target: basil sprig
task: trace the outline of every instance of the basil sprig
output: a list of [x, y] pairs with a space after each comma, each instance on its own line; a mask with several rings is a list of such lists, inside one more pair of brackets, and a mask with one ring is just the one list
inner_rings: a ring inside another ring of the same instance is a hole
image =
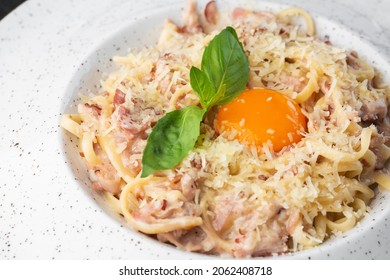
[[229, 102], [239, 95], [244, 90], [249, 79], [249, 66], [248, 59], [235, 31], [232, 27], [227, 27], [217, 35], [213, 39], [205, 49], [202, 57], [201, 68], [192, 67], [190, 71], [190, 85], [199, 97], [201, 108], [194, 106], [189, 106], [182, 109], [170, 112], [160, 119], [154, 127], [147, 141], [147, 144], [143, 153], [142, 162], [143, 167], [141, 177], [146, 177], [156, 171], [170, 169], [178, 164], [188, 155], [189, 151], [193, 148], [200, 133], [200, 124], [208, 110], [215, 105], [222, 105]]

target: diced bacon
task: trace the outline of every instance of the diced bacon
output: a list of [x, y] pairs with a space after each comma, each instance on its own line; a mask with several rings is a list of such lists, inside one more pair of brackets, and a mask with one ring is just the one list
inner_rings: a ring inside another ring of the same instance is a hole
[[118, 89], [116, 89], [113, 102], [114, 102], [115, 107], [116, 106], [124, 103], [125, 101], [126, 94], [125, 93]]
[[357, 52], [352, 50], [351, 52], [350, 50], [350, 55], [355, 58], [358, 58], [359, 57]]
[[233, 20], [240, 19], [238, 18], [243, 18], [247, 17], [250, 12], [250, 11], [240, 8], [235, 8], [232, 12], [231, 16]]
[[184, 24], [183, 28], [180, 30], [183, 32], [193, 33], [197, 33], [202, 32], [202, 27], [200, 23], [199, 16], [196, 9], [196, 5], [194, 0], [190, 0], [183, 14]]
[[293, 90], [296, 92], [298, 92], [302, 91], [305, 85], [305, 83], [298, 77], [291, 76], [285, 75], [281, 75], [280, 81], [284, 84], [291, 86], [293, 86]]
[[155, 79], [158, 83], [158, 89], [161, 93], [165, 93], [168, 91], [174, 92], [176, 85], [171, 84], [173, 73], [174, 72], [169, 69], [167, 71], [167, 65], [170, 63], [167, 61], [175, 59], [174, 58], [174, 57], [169, 54], [165, 53], [165, 54], [161, 56], [159, 60], [157, 61], [156, 65], [153, 70], [154, 70], [154, 74]]
[[166, 210], [167, 204], [167, 200], [165, 199], [163, 199], [162, 202], [161, 210]]
[[372, 121], [381, 120], [385, 118], [387, 116], [388, 110], [386, 101], [382, 99], [379, 99], [374, 101], [365, 103], [362, 106], [359, 112], [359, 115], [363, 121]]
[[141, 158], [142, 160], [142, 153], [146, 145], [146, 140], [138, 138], [133, 139], [135, 140], [129, 142], [127, 147], [122, 153], [122, 160], [125, 167], [130, 170], [133, 174], [137, 174], [141, 171], [142, 167]]
[[127, 108], [122, 105], [119, 106], [116, 111], [119, 127], [133, 135], [136, 135], [142, 133], [149, 128], [156, 122], [156, 113], [154, 109], [149, 108], [145, 108], [143, 111], [147, 117], [143, 117], [137, 112], [143, 109], [141, 108], [137, 108], [138, 103], [133, 106], [136, 108], [133, 113]]
[[153, 217], [149, 214], [145, 208], [144, 209], [136, 210], [132, 212], [132, 215], [134, 219], [147, 223], [152, 223], [154, 219], [151, 218]]
[[258, 242], [256, 247], [251, 255], [254, 257], [259, 257], [270, 256], [276, 254], [280, 254], [285, 253], [288, 249], [287, 244], [288, 236], [285, 230], [284, 226], [277, 221], [274, 221], [267, 224], [267, 227], [262, 227], [259, 232], [260, 237], [262, 242]]
[[377, 126], [379, 133], [383, 134], [383, 135], [385, 138], [386, 143], [388, 143], [388, 140], [390, 140], [390, 120], [389, 116], [386, 116], [381, 123], [380, 122]]
[[84, 105], [84, 106], [90, 109], [91, 109], [92, 114], [96, 117], [100, 116], [101, 112], [102, 109], [97, 105], [95, 104], [91, 104], [87, 103], [85, 104]]
[[347, 65], [351, 67], [356, 70], [360, 69], [361, 67], [359, 63], [358, 57], [356, 52], [352, 51], [347, 55], [346, 60]]
[[324, 43], [331, 46], [332, 45], [332, 41], [331, 43], [329, 35], [325, 35], [324, 38]]
[[102, 162], [99, 164], [90, 168], [89, 169], [89, 176], [92, 182], [92, 186], [94, 189], [99, 191], [104, 190], [113, 194], [118, 194], [120, 191], [120, 187], [121, 177], [117, 173], [115, 169], [111, 164], [105, 153], [102, 150], [100, 146], [96, 144], [94, 148], [96, 154]]
[[384, 135], [380, 134], [376, 134], [376, 135], [372, 137], [370, 144], [370, 148], [377, 158], [376, 160], [375, 169], [379, 170], [384, 168], [386, 162], [388, 158], [380, 152], [380, 147], [386, 142], [386, 138]]
[[242, 18], [247, 18], [248, 16], [252, 16], [256, 18], [274, 19], [275, 17], [275, 15], [271, 13], [262, 11], [251, 11], [243, 9], [238, 7], [233, 10], [231, 16], [233, 20], [236, 20]]
[[92, 104], [87, 103], [83, 104], [79, 104], [78, 107], [78, 111], [80, 114], [83, 121], [83, 124], [87, 126], [92, 130], [94, 130], [98, 129], [98, 121], [100, 117], [102, 109], [102, 108], [97, 105], [98, 104]]
[[194, 199], [197, 187], [194, 178], [188, 174], [184, 174], [181, 179], [180, 181], [180, 185], [182, 189], [183, 194], [186, 198], [188, 201], [192, 201]]
[[221, 231], [226, 228], [226, 227], [229, 223], [233, 217], [232, 218], [233, 207], [231, 203], [230, 204], [228, 200], [224, 200], [223, 202], [218, 204], [218, 206], [215, 210], [215, 217], [213, 220], [213, 224], [214, 228], [218, 231]]
[[[107, 180], [103, 178], [105, 177], [101, 177], [101, 178], [97, 179], [100, 181], [96, 181], [92, 183], [92, 186], [94, 190], [101, 191], [103, 190], [109, 192], [113, 194], [119, 194], [120, 192], [120, 186], [119, 182], [111, 180]], [[100, 172], [99, 174], [98, 172], [99, 176], [100, 178]]]
[[215, 1], [210, 1], [206, 6], [204, 11], [205, 17], [207, 22], [214, 25], [217, 23], [218, 19], [218, 13], [217, 6]]
[[331, 85], [331, 83], [327, 81], [326, 81], [322, 83], [321, 83], [320, 87], [321, 91], [325, 94], [328, 93]]
[[188, 251], [207, 252], [213, 248], [213, 244], [203, 230], [199, 227], [195, 227], [189, 230], [177, 230], [167, 233], [158, 234], [157, 239], [162, 242], [170, 242], [175, 244], [179, 241], [179, 247], [184, 249]]
[[379, 148], [381, 145], [385, 143], [385, 137], [381, 134], [377, 134], [371, 138], [370, 147], [369, 145], [370, 149], [372, 149]]
[[288, 218], [286, 222], [286, 228], [287, 232], [292, 236], [295, 231], [295, 230], [299, 223], [300, 219], [300, 214], [298, 210], [296, 209], [290, 209], [286, 212], [288, 213]]
[[195, 175], [196, 174], [186, 174], [182, 175], [178, 174], [169, 179], [172, 184], [172, 188], [175, 189], [180, 190], [183, 194], [187, 201], [192, 201], [194, 200], [197, 188], [196, 180], [194, 179]]

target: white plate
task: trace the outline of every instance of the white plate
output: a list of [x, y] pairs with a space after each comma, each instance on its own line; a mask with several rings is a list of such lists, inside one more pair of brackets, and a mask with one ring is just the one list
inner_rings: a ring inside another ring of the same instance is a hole
[[[53, 258], [82, 259], [174, 259], [211, 258], [203, 255], [184, 252], [134, 232], [111, 217], [110, 211], [102, 210], [97, 196], [92, 199], [84, 168], [71, 142], [59, 127], [60, 115], [71, 110], [78, 93], [96, 86], [102, 73], [110, 70], [110, 57], [114, 54], [125, 54], [128, 48], [153, 43], [161, 29], [164, 18], [169, 17], [178, 20], [186, 1], [98, 1], [94, 0], [72, 1], [30, 0], [0, 22], [0, 200], [0, 259], [49, 259]], [[291, 0], [278, 3], [303, 7], [315, 15], [320, 35], [330, 35], [332, 42], [345, 48], [353, 48], [368, 57], [382, 72], [389, 83], [390, 71], [390, 32], [382, 27], [390, 24], [386, 11], [390, 10], [390, 2], [380, 1], [327, 1]], [[373, 210], [355, 229], [314, 249], [281, 258], [348, 259], [390, 258], [390, 224], [390, 194], [385, 194], [376, 199], [372, 206]], [[263, 2], [255, 2], [254, 7], [278, 9], [280, 5]], [[239, 5], [237, 1], [216, 1], [225, 8]], [[201, 8], [208, 1], [199, 1]]]

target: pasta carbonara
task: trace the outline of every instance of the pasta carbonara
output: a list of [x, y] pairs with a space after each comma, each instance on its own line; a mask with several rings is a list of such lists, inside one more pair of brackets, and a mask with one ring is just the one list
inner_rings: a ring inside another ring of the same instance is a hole
[[[101, 192], [115, 211], [122, 215], [132, 228], [183, 249], [217, 255], [228, 255], [236, 257], [256, 257], [302, 250], [316, 246], [333, 236], [353, 228], [369, 209], [369, 204], [374, 196], [374, 188], [390, 189], [390, 178], [384, 165], [390, 156], [388, 137], [390, 133], [390, 119], [388, 113], [389, 88], [381, 80], [377, 72], [353, 51], [346, 51], [335, 46], [328, 40], [315, 37], [315, 23], [308, 13], [298, 8], [291, 8], [275, 13], [235, 8], [230, 15], [218, 14], [214, 0], [206, 6], [204, 16], [197, 13], [193, 2], [187, 7], [182, 28], [168, 19], [156, 46], [132, 52], [125, 56], [112, 58], [119, 68], [102, 82], [103, 91], [92, 97], [83, 97], [83, 102], [78, 105], [78, 114], [65, 114], [60, 121], [62, 127], [79, 138], [80, 155], [84, 158], [94, 189]], [[171, 170], [159, 171], [145, 178], [140, 177], [142, 153], [151, 130], [158, 120], [168, 112], [190, 105], [196, 105], [200, 103], [189, 82], [189, 71], [192, 65], [199, 67], [204, 49], [217, 33], [227, 25], [234, 27], [249, 59], [250, 73], [248, 88], [267, 88], [282, 93], [298, 103], [307, 120], [307, 129], [300, 141], [275, 152], [268, 144], [258, 147], [244, 144], [215, 131], [212, 111], [201, 124], [201, 134], [195, 147], [181, 163]], [[301, 18], [304, 24], [296, 25], [296, 18]]]

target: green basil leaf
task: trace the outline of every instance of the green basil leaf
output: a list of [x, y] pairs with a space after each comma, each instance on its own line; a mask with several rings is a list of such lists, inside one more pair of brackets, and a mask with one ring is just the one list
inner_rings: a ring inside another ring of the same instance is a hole
[[202, 59], [201, 70], [193, 66], [190, 71], [190, 81], [192, 89], [198, 94], [202, 108], [191, 106], [178, 110], [172, 111], [161, 118], [153, 129], [148, 139], [147, 144], [144, 150], [142, 161], [143, 166], [141, 177], [145, 177], [159, 170], [163, 170], [170, 169], [178, 164], [187, 156], [189, 151], [193, 148], [200, 133], [200, 123], [208, 109], [215, 105], [222, 105], [231, 101], [244, 90], [249, 79], [249, 66], [248, 59], [234, 29], [230, 27], [227, 27], [211, 41], [209, 45], [205, 50]]
[[210, 102], [213, 98], [214, 94], [214, 87], [211, 83], [206, 74], [199, 69], [193, 66], [190, 70], [190, 82], [192, 89], [196, 92], [200, 99], [200, 102], [203, 108], [208, 108], [210, 104]]
[[159, 170], [164, 170], [172, 168], [178, 164], [187, 156], [189, 151], [193, 148], [200, 133], [200, 124], [206, 111], [196, 106], [189, 106], [180, 110], [176, 110], [168, 113], [157, 122], [148, 138], [146, 146], [143, 153], [142, 162], [143, 167], [141, 177], [143, 178]]
[[226, 87], [224, 94], [216, 101], [211, 105], [222, 105], [228, 103], [240, 94], [244, 90], [249, 79], [249, 62], [242, 45], [239, 41], [235, 30], [231, 27], [227, 27], [212, 40], [206, 48], [203, 54], [201, 66], [202, 71], [206, 74], [210, 81], [214, 86], [214, 93], [220, 93], [222, 86]]

